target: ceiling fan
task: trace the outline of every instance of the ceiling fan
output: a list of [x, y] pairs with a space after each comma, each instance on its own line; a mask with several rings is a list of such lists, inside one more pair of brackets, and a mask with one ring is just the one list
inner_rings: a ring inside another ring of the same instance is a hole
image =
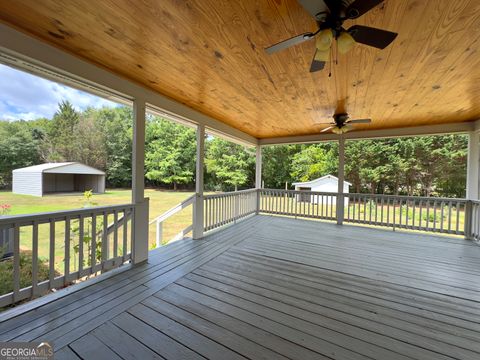
[[331, 125], [320, 132], [322, 133], [330, 130], [336, 134], [343, 134], [353, 129], [353, 124], [367, 124], [371, 122], [371, 119], [356, 119], [350, 120], [348, 113], [337, 113], [333, 115], [334, 122], [325, 123], [319, 123], [322, 124], [326, 124]]
[[381, 49], [386, 47], [397, 37], [397, 33], [361, 25], [355, 25], [347, 29], [343, 28], [343, 22], [348, 19], [355, 19], [363, 15], [384, 1], [385, 0], [299, 0], [300, 4], [313, 16], [318, 25], [318, 31], [304, 33], [280, 42], [265, 49], [268, 54], [270, 54], [304, 42], [315, 38], [316, 42], [316, 51], [310, 68], [310, 72], [318, 71], [323, 69], [330, 56], [330, 51], [333, 41], [335, 39], [339, 53], [345, 53], [349, 51], [355, 43], [359, 43]]

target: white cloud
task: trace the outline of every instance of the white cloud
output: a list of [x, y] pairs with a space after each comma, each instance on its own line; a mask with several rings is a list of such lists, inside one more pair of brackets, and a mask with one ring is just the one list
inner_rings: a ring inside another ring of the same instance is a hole
[[51, 118], [57, 109], [58, 103], [63, 100], [67, 100], [71, 102], [77, 110], [82, 110], [88, 107], [115, 107], [117, 104], [108, 100], [26, 73], [0, 64], [0, 119], [11, 120], [21, 119], [30, 120], [42, 117]]

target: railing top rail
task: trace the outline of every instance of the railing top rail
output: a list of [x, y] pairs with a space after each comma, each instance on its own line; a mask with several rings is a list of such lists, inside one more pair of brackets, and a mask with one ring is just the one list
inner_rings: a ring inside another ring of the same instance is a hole
[[162, 222], [164, 221], [178, 212], [193, 203], [195, 199], [196, 194], [193, 194], [185, 200], [171, 208], [162, 214], [150, 221], [149, 224], [151, 224], [157, 222]]
[[240, 194], [252, 193], [257, 191], [259, 189], [252, 188], [254, 189], [248, 189], [235, 191], [229, 192], [223, 192], [221, 193], [204, 195], [204, 198], [216, 198], [221, 197], [234, 196]]
[[348, 196], [369, 197], [373, 198], [377, 197], [382, 198], [387, 198], [402, 199], [415, 200], [438, 201], [451, 202], [449, 201], [455, 202], [459, 202], [463, 203], [468, 201], [467, 199], [461, 198], [457, 198], [435, 197], [416, 196], [398, 195], [376, 194], [358, 193], [346, 193], [343, 195]]
[[264, 188], [266, 189], [260, 189], [260, 191], [271, 192], [278, 192], [296, 194], [311, 194], [316, 195], [316, 194], [320, 195], [331, 196], [335, 196], [338, 194], [335, 192], [323, 192], [307, 190], [295, 190], [275, 189], [270, 189]]
[[[361, 197], [380, 198], [409, 199], [407, 200], [419, 200], [432, 201], [457, 202], [464, 203], [468, 201], [467, 199], [461, 198], [432, 197], [417, 196], [395, 195], [378, 194], [358, 193], [344, 193], [344, 196], [352, 197], [353, 196]], [[323, 192], [307, 190], [294, 190], [276, 189], [272, 189], [266, 188], [264, 189], [260, 189], [260, 191], [271, 192], [276, 192], [296, 194], [314, 194], [335, 196], [339, 193], [335, 192]], [[478, 202], [480, 205], [480, 200]]]
[[45, 212], [32, 214], [12, 215], [4, 216], [0, 217], [0, 227], [5, 227], [5, 225], [11, 225], [15, 224], [22, 225], [30, 224], [34, 221], [39, 223], [48, 222], [52, 219], [60, 219], [68, 217], [71, 218], [79, 217], [81, 215], [98, 214], [107, 211], [112, 212], [110, 211], [132, 209], [136, 206], [133, 204], [120, 204], [122, 205], [102, 206], [95, 206], [86, 208], [49, 212]]

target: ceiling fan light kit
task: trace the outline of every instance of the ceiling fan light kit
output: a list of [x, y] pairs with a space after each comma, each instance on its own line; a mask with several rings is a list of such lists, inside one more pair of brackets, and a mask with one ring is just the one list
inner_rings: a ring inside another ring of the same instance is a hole
[[337, 45], [338, 51], [342, 54], [346, 54], [355, 45], [355, 41], [353, 37], [347, 32], [342, 32], [337, 39]]
[[371, 121], [371, 119], [356, 119], [350, 120], [348, 113], [338, 113], [336, 112], [333, 116], [334, 121], [327, 123], [322, 123], [330, 126], [320, 131], [321, 133], [329, 131], [338, 135], [346, 133], [354, 128], [353, 124], [369, 124]]
[[336, 44], [340, 53], [345, 54], [357, 43], [362, 44], [380, 49], [384, 49], [387, 46], [396, 38], [397, 34], [393, 32], [360, 25], [355, 25], [347, 29], [343, 28], [343, 22], [349, 19], [355, 19], [362, 16], [373, 8], [385, 1], [382, 0], [299, 0], [300, 3], [310, 15], [314, 18], [318, 26], [318, 31], [301, 34], [273, 45], [265, 49], [269, 55], [273, 53], [310, 40], [316, 38], [316, 51], [310, 68], [310, 72], [315, 72], [323, 69], [327, 61], [329, 60], [330, 50], [334, 40], [336, 40]]
[[324, 29], [319, 32], [316, 36], [316, 48], [319, 50], [324, 51], [330, 49], [331, 46], [333, 41], [333, 31], [330, 29]]

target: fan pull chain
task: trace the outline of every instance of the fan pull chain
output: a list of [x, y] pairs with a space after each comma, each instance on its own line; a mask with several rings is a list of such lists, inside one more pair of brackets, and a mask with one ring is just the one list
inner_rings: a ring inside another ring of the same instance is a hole
[[328, 77], [331, 78], [332, 74], [332, 67], [333, 55], [333, 51], [330, 51], [329, 56], [330, 59], [329, 64], [329, 72]]

